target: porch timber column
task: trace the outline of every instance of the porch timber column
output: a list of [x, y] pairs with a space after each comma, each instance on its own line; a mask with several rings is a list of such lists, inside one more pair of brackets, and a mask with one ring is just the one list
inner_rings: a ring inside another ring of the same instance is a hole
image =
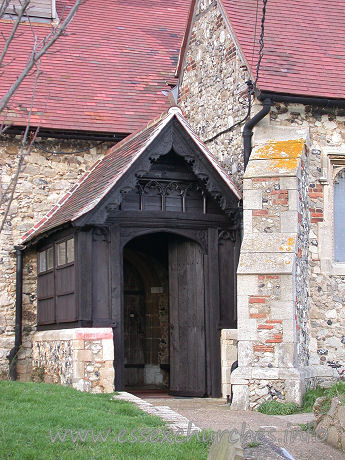
[[208, 245], [207, 268], [208, 283], [204, 284], [208, 286], [206, 297], [206, 312], [207, 318], [206, 323], [207, 327], [206, 336], [206, 345], [207, 355], [206, 359], [207, 365], [207, 376], [208, 394], [214, 397], [221, 397], [221, 360], [220, 337], [219, 323], [220, 315], [219, 281], [218, 248], [218, 229], [208, 229]]
[[120, 228], [117, 226], [111, 226], [111, 232], [110, 255], [110, 278], [111, 308], [111, 314], [113, 326], [114, 352], [115, 385], [115, 391], [123, 391], [125, 386], [124, 375], [124, 330], [123, 307], [122, 282], [122, 270], [123, 258], [120, 241]]
[[79, 319], [83, 325], [91, 325], [92, 319], [92, 230], [85, 231], [81, 230], [77, 235], [77, 253], [83, 257], [83, 263], [78, 263], [78, 269], [76, 273], [76, 286], [77, 300], [79, 312]]
[[307, 133], [301, 130], [281, 129], [275, 134], [271, 129], [261, 127], [244, 178], [244, 235], [238, 269], [238, 367], [231, 375], [233, 395], [232, 409], [253, 409], [265, 401], [271, 399], [300, 403], [309, 374], [308, 367], [309, 354], [308, 331], [309, 327], [308, 308], [308, 265], [309, 223], [307, 162]]

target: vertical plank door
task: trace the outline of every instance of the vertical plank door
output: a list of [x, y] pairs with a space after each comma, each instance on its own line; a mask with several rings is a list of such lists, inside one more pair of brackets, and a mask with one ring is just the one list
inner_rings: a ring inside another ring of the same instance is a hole
[[197, 243], [176, 238], [169, 241], [169, 294], [170, 334], [170, 393], [183, 396], [196, 396], [203, 397], [206, 393], [206, 366], [205, 343], [205, 311], [204, 288], [204, 273], [203, 254], [201, 248]]

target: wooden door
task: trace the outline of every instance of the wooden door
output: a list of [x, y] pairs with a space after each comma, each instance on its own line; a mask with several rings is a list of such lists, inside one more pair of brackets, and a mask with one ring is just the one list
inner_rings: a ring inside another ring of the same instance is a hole
[[144, 355], [145, 327], [145, 293], [143, 283], [139, 273], [133, 265], [124, 259], [124, 336], [125, 358], [125, 382], [126, 386], [144, 386], [144, 375], [145, 359]]
[[170, 241], [169, 246], [169, 303], [170, 325], [170, 393], [187, 396], [206, 396], [206, 368], [205, 335], [204, 263], [202, 249], [197, 243], [176, 238]]

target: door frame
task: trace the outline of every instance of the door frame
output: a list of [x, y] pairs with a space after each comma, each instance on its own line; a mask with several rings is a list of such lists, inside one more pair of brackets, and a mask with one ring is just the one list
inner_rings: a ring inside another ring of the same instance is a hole
[[133, 227], [133, 219], [130, 225], [114, 225], [111, 230], [110, 256], [111, 278], [110, 288], [114, 339], [114, 350], [115, 390], [123, 391], [125, 386], [124, 365], [124, 301], [123, 278], [123, 251], [126, 244], [134, 238], [145, 235], [165, 232], [185, 237], [199, 244], [202, 250], [204, 259], [205, 287], [205, 306], [206, 380], [207, 396], [214, 397], [221, 397], [221, 355], [219, 322], [220, 318], [219, 299], [218, 245], [219, 225], [215, 228], [205, 222], [204, 225], [189, 223], [188, 227], [176, 227], [176, 225], [162, 225], [158, 227], [151, 222], [141, 226], [139, 225]]

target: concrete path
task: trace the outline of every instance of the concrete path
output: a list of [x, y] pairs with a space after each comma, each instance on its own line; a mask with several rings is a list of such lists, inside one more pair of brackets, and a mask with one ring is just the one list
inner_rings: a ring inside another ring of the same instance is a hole
[[[270, 416], [256, 412], [248, 411], [232, 411], [223, 399], [191, 398], [159, 398], [146, 396], [144, 400], [155, 408], [164, 407], [164, 410], [170, 409], [185, 418], [185, 422], [191, 420], [198, 428], [219, 431], [237, 429], [242, 436], [242, 444], [245, 449], [245, 458], [253, 460], [276, 460], [280, 459], [299, 460], [345, 460], [345, 454], [319, 441], [309, 432], [301, 431], [299, 424], [306, 424], [313, 421], [313, 414], [298, 414], [287, 416]], [[265, 440], [260, 440], [260, 434], [265, 431]]]
[[189, 430], [200, 432], [202, 430], [188, 419], [170, 408], [171, 407], [160, 405], [156, 406], [145, 400], [127, 392], [119, 392], [118, 394], [113, 396], [113, 400], [122, 400], [131, 402], [137, 405], [142, 410], [150, 415], [158, 416], [167, 423], [168, 427], [174, 432], [178, 432], [180, 433], [187, 434]]

